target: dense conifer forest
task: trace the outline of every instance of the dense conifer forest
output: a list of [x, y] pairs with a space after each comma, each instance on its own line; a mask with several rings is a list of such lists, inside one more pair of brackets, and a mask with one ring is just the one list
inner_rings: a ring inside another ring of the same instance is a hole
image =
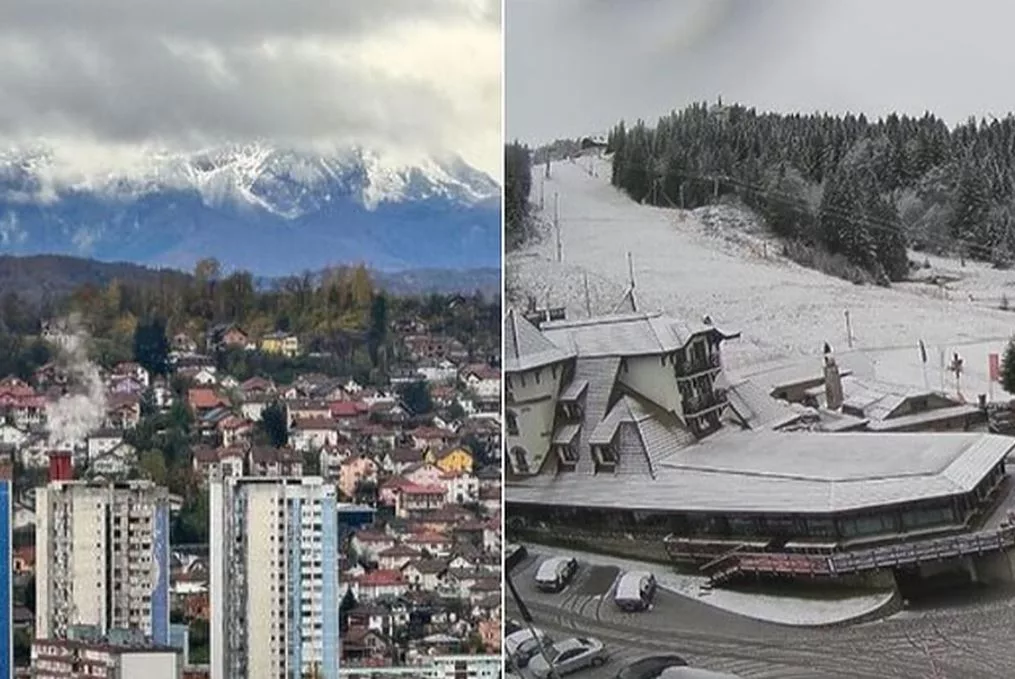
[[719, 105], [698, 104], [661, 118], [653, 128], [640, 120], [631, 126], [621, 122], [610, 132], [607, 151], [614, 154], [612, 182], [636, 200], [655, 205], [694, 208], [735, 196], [765, 216], [771, 228], [786, 240], [841, 255], [882, 283], [904, 279], [910, 266], [905, 248], [961, 255], [1009, 266], [1013, 249], [1012, 225], [1015, 214], [1015, 117], [986, 121], [971, 120], [953, 128], [929, 113], [919, 118], [895, 115], [874, 122], [861, 115], [786, 115], [760, 112], [738, 105]]

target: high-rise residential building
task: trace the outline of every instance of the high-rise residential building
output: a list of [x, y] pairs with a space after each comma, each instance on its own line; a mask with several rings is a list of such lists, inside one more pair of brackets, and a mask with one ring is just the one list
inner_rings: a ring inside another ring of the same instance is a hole
[[167, 489], [147, 481], [97, 482], [67, 479], [64, 461], [55, 461], [51, 466], [51, 482], [36, 491], [36, 637], [42, 639], [66, 638], [69, 628], [80, 625], [91, 625], [106, 633], [115, 629], [141, 631], [156, 644], [168, 646], [170, 609], [169, 593], [169, 502]]
[[11, 471], [11, 460], [1, 460], [0, 465], [0, 561], [0, 622], [0, 679], [12, 679], [14, 670], [13, 657], [13, 626], [12, 611], [13, 607], [12, 540], [13, 515]]
[[222, 477], [216, 474], [210, 486], [210, 649], [211, 679], [271, 679], [310, 676], [320, 679], [338, 679], [340, 647], [338, 576], [339, 540], [336, 488], [319, 477]]

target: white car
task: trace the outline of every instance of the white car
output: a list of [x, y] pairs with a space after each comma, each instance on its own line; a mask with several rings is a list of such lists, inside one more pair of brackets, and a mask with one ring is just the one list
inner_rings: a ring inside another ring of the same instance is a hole
[[608, 659], [603, 643], [597, 639], [580, 637], [566, 640], [557, 643], [548, 649], [546, 655], [550, 662], [550, 666], [541, 654], [536, 656], [529, 662], [529, 670], [536, 679], [549, 679], [551, 672], [551, 665], [558, 677], [590, 667], [597, 667], [603, 665]]
[[541, 563], [535, 575], [536, 584], [539, 589], [546, 592], [560, 592], [568, 585], [578, 570], [578, 564], [576, 559], [568, 557], [551, 557]]
[[551, 648], [554, 640], [543, 631], [537, 628], [530, 629], [524, 628], [507, 635], [504, 639], [504, 651], [517, 667], [522, 668], [526, 667], [532, 658], [540, 653], [540, 645], [546, 648]]

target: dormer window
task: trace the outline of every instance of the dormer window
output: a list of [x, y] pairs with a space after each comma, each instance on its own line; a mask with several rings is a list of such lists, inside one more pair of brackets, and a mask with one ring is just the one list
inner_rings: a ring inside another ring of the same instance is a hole
[[570, 444], [558, 444], [555, 447], [558, 458], [561, 465], [564, 470], [573, 470], [577, 464], [579, 459], [578, 451], [574, 445]]
[[617, 451], [613, 443], [609, 444], [599, 445], [593, 446], [593, 450], [599, 463], [605, 466], [616, 466], [618, 459]]
[[530, 469], [526, 450], [519, 446], [512, 448], [510, 454], [513, 459], [515, 472], [519, 474], [526, 474], [530, 473]]
[[510, 436], [519, 436], [519, 431], [516, 412], [510, 410], [505, 410], [505, 418], [507, 433]]

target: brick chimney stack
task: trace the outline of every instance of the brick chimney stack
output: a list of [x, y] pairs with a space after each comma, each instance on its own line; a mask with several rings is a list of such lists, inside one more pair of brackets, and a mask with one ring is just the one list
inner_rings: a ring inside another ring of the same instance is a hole
[[49, 454], [49, 482], [73, 480], [74, 476], [73, 471], [72, 457], [70, 451], [51, 451]]

